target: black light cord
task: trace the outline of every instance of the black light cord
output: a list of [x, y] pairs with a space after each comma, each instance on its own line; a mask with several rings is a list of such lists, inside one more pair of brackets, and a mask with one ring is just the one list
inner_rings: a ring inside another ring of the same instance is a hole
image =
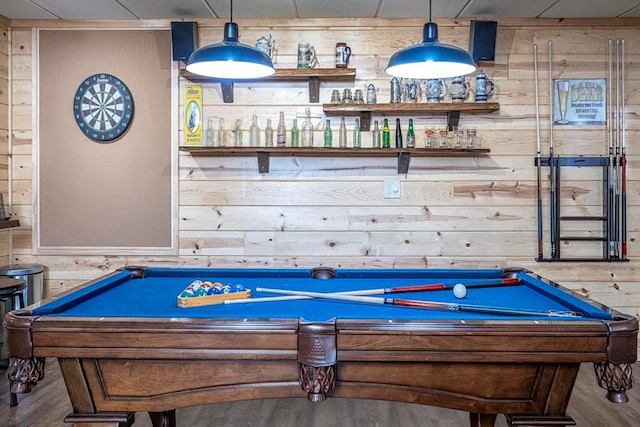
[[233, 22], [233, 0], [230, 0], [230, 22]]

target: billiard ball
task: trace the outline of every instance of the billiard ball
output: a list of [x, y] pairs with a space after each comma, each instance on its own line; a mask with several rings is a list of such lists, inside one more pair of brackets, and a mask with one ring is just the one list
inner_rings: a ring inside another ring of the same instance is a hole
[[463, 298], [466, 296], [467, 290], [465, 286], [461, 283], [458, 283], [454, 285], [453, 289], [453, 293], [456, 298]]

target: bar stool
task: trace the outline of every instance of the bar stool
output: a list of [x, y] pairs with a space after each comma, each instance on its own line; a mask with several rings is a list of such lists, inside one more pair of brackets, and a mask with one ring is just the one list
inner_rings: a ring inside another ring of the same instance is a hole
[[[23, 308], [25, 307], [24, 292], [26, 285], [25, 281], [23, 280], [11, 278], [0, 278], [0, 302], [4, 304], [4, 312], [5, 314], [13, 310]], [[10, 392], [10, 407], [18, 406], [18, 401], [16, 393]]]

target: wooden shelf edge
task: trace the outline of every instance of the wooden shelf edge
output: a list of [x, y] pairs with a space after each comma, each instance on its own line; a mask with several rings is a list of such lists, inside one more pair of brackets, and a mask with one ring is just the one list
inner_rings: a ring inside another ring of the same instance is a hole
[[375, 104], [323, 104], [323, 111], [328, 114], [341, 115], [358, 115], [362, 112], [406, 114], [411, 113], [439, 114], [455, 111], [474, 113], [485, 113], [498, 111], [500, 107], [499, 103], [490, 103], [387, 103], [383, 104], [379, 103]]
[[18, 220], [1, 220], [0, 223], [0, 229], [2, 229], [15, 228], [20, 226], [20, 224]]
[[265, 153], [271, 156], [327, 157], [395, 157], [402, 153], [408, 153], [412, 156], [419, 157], [469, 157], [489, 154], [491, 150], [486, 148], [464, 149], [390, 148], [320, 148], [262, 147], [217, 147], [195, 146], [181, 146], [178, 150], [189, 153], [193, 156], [231, 157], [254, 156], [260, 153]]
[[179, 71], [180, 76], [195, 83], [214, 83], [224, 81], [233, 81], [237, 82], [252, 81], [287, 80], [303, 80], [311, 78], [318, 78], [324, 80], [335, 80], [356, 78], [356, 69], [352, 68], [323, 68], [302, 69], [292, 68], [290, 69], [277, 69], [274, 75], [258, 79], [227, 80], [202, 76], [190, 73], [185, 68]]

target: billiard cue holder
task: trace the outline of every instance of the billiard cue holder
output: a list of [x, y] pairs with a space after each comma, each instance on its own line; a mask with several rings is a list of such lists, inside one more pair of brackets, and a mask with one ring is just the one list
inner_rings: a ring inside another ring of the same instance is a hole
[[247, 290], [222, 294], [220, 294], [201, 296], [183, 297], [177, 296], [177, 307], [182, 308], [187, 308], [201, 306], [221, 304], [228, 300], [246, 299], [251, 297], [251, 290], [247, 289]]

